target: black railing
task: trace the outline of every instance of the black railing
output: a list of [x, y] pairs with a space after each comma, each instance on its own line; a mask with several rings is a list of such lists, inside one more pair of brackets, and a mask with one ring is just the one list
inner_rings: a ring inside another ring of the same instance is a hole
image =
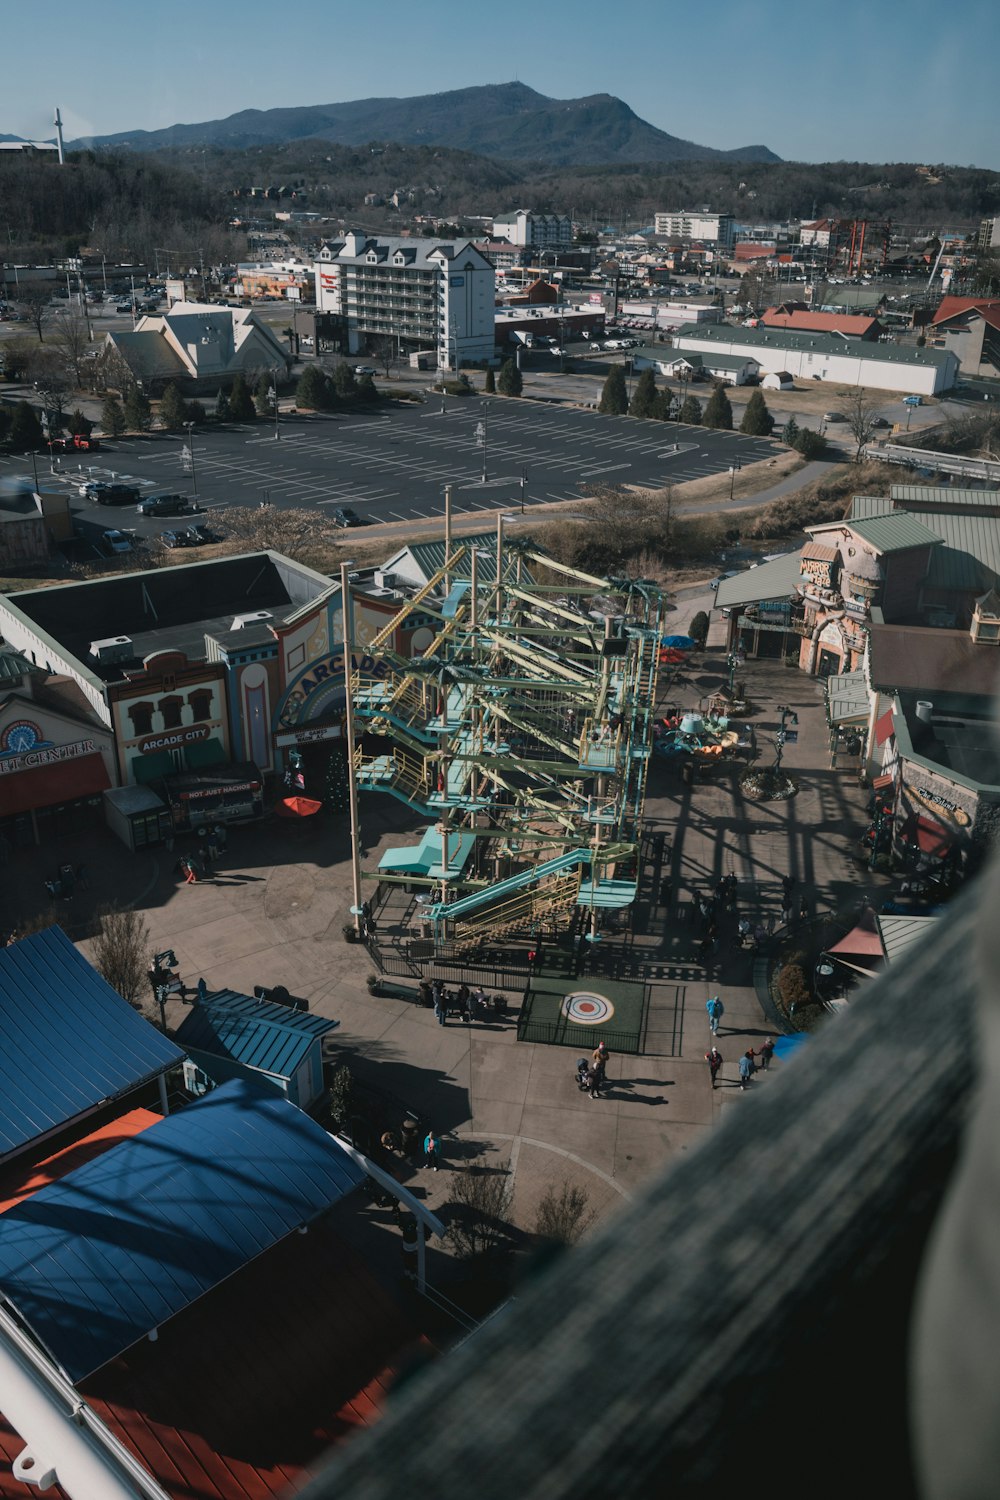
[[[581, 1027], [564, 1017], [554, 1021], [532, 1020], [529, 1009], [525, 1007], [518, 1020], [517, 1033], [518, 1041], [547, 1045], [559, 1045], [574, 1048], [578, 1051], [585, 1045], [580, 1038]], [[638, 1055], [643, 1051], [640, 1033], [610, 1030], [605, 1024], [594, 1032], [595, 1039], [605, 1042], [612, 1053]]]

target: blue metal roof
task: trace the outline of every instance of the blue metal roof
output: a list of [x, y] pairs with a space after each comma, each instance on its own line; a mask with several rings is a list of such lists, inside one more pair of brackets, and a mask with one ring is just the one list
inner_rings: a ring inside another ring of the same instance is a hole
[[322, 1127], [267, 1086], [240, 1080], [222, 1086], [0, 1215], [0, 1287], [74, 1382], [82, 1380], [299, 1227], [316, 1218], [363, 1180], [365, 1173]]
[[53, 927], [0, 949], [0, 1157], [20, 1149], [106, 1101], [116, 1099], [183, 1060], [184, 1052], [141, 1016], [107, 984], [58, 927]]
[[291, 1078], [319, 1038], [339, 1025], [338, 1021], [292, 1010], [282, 1005], [259, 1000], [229, 990], [211, 993], [205, 1003], [196, 1005], [184, 1019], [176, 1033], [177, 1039], [184, 1047], [219, 1055], [283, 1078]]

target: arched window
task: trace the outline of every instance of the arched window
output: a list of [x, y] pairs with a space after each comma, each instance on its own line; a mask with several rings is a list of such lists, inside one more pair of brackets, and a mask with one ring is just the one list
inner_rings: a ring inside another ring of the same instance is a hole
[[177, 729], [181, 726], [182, 699], [177, 696], [161, 699], [159, 707], [163, 717], [163, 726], [165, 730]]
[[151, 733], [153, 706], [150, 702], [132, 704], [127, 711], [128, 716], [132, 723], [132, 729], [133, 737], [138, 737]]
[[205, 689], [192, 691], [189, 697], [194, 722], [203, 722], [209, 720], [212, 716], [212, 691]]

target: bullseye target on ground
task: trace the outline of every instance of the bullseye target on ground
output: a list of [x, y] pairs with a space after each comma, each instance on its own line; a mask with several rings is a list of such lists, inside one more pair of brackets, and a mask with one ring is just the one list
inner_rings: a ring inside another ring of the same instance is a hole
[[564, 997], [561, 1008], [563, 1014], [568, 1020], [581, 1025], [597, 1025], [608, 1021], [614, 1016], [615, 1010], [614, 1004], [602, 994], [586, 991], [570, 992]]

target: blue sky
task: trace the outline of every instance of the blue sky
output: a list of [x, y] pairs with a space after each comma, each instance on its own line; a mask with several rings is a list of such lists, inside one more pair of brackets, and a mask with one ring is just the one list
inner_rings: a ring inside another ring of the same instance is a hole
[[60, 105], [67, 138], [222, 118], [241, 109], [329, 103], [373, 96], [404, 96], [517, 79], [544, 94], [563, 99], [604, 91], [619, 96], [647, 121], [673, 134], [721, 149], [761, 142], [786, 159], [927, 162], [1000, 169], [1000, 129], [996, 67], [1000, 48], [1000, 4], [993, 0], [716, 0], [633, 0], [619, 7], [600, 0], [314, 0], [237, 0], [230, 4], [177, 0], [144, 9], [132, 0], [52, 0], [40, 11], [22, 4], [4, 6], [2, 35], [7, 63], [0, 92], [0, 133], [51, 138], [52, 107]]

